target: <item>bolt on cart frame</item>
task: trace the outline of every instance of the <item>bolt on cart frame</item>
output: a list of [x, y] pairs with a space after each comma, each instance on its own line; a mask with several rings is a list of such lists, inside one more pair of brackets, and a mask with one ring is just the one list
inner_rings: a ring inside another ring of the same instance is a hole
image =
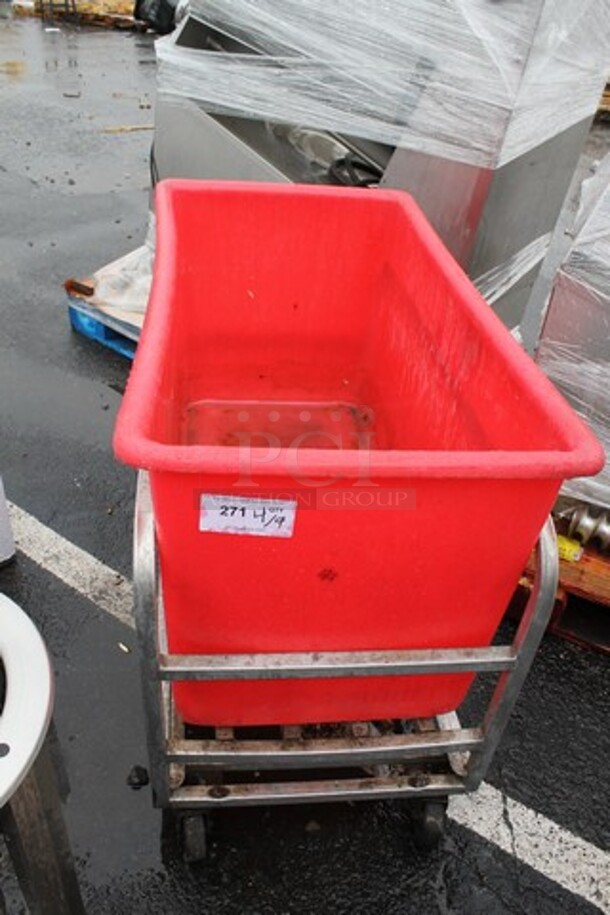
[[[163, 606], [158, 583], [154, 520], [147, 472], [139, 472], [134, 533], [134, 573], [136, 626], [139, 640], [151, 784], [156, 806], [192, 813], [225, 807], [368, 799], [411, 798], [426, 802], [429, 833], [442, 832], [438, 815], [449, 796], [475, 790], [485, 776], [536, 653], [551, 614], [557, 585], [558, 563], [554, 524], [547, 520], [537, 545], [537, 570], [533, 589], [512, 645], [443, 649], [247, 654], [175, 655], [168, 652]], [[191, 737], [173, 704], [170, 681], [199, 681], [367, 677], [452, 673], [458, 672], [499, 673], [499, 677], [480, 727], [462, 728], [455, 712], [417, 721], [383, 733], [375, 723], [352, 723], [339, 729], [341, 736], [307, 736], [308, 728], [286, 726], [273, 738], [237, 739], [232, 728], [215, 728], [214, 737]], [[260, 777], [274, 771], [281, 774], [281, 780], [261, 782]]]

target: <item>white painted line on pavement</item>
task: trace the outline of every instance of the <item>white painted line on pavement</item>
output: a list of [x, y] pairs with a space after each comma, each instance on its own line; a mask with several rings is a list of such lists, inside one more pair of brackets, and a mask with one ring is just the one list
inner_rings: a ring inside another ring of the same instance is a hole
[[468, 828], [572, 893], [588, 901], [605, 913], [610, 913], [610, 855], [592, 844], [578, 837], [549, 819], [514, 800], [487, 783], [483, 783], [476, 793], [450, 798], [449, 817], [457, 823]]
[[[485, 782], [475, 794], [451, 798], [448, 814], [452, 820], [469, 829], [570, 892], [583, 898], [610, 915], [610, 855], [504, 794]], [[17, 546], [26, 556], [121, 622], [133, 628], [131, 583], [88, 553], [64, 538], [15, 505], [9, 502], [9, 511]]]
[[14, 504], [9, 502], [9, 513], [17, 547], [22, 553], [122, 623], [134, 628], [132, 608], [132, 585], [122, 575], [111, 569], [91, 555], [60, 535]]

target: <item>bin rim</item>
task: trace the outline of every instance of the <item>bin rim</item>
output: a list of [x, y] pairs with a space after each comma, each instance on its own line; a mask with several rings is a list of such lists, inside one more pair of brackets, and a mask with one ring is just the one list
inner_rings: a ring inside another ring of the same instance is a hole
[[[244, 460], [234, 446], [168, 444], [150, 439], [148, 432], [154, 419], [155, 391], [159, 388], [164, 351], [170, 324], [170, 309], [155, 305], [169, 300], [176, 269], [176, 230], [173, 216], [177, 196], [185, 194], [211, 195], [330, 197], [361, 200], [364, 193], [377, 205], [401, 209], [443, 274], [448, 278], [460, 303], [501, 361], [510, 367], [516, 383], [536, 407], [547, 416], [558, 439], [565, 447], [533, 450], [371, 450], [366, 452], [331, 449], [303, 449], [299, 451], [298, 472], [304, 479], [332, 473], [338, 478], [353, 479], [362, 476], [363, 453], [367, 455], [366, 466], [371, 478], [499, 478], [562, 479], [597, 473], [604, 466], [605, 454], [597, 439], [527, 353], [519, 345], [455, 260], [446, 256], [446, 248], [413, 198], [405, 191], [249, 182], [165, 179], [156, 186], [157, 249], [148, 309], [134, 363], [117, 420], [113, 441], [116, 458], [127, 464], [144, 470], [222, 475], [240, 473]], [[291, 477], [295, 470], [290, 448], [282, 448], [273, 461], [254, 461], [249, 471], [253, 477]], [[145, 377], [149, 395], [143, 399], [137, 390]]]

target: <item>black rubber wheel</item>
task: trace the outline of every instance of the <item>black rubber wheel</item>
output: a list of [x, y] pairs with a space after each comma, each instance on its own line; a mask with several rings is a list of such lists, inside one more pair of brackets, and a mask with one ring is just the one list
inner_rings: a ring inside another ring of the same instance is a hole
[[444, 835], [446, 826], [448, 800], [440, 798], [423, 802], [414, 812], [414, 839], [419, 848], [430, 850], [437, 847]]
[[185, 815], [181, 819], [181, 836], [183, 860], [188, 864], [194, 864], [199, 863], [205, 860], [207, 853], [207, 826], [205, 814], [198, 813]]

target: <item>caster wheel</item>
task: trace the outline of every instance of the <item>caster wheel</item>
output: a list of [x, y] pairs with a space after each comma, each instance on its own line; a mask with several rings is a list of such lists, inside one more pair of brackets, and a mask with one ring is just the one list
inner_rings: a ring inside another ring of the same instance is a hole
[[190, 814], [181, 818], [181, 830], [182, 850], [183, 860], [188, 864], [192, 864], [199, 863], [205, 860], [207, 852], [207, 828], [206, 819], [203, 814]]
[[414, 839], [419, 848], [431, 850], [436, 847], [440, 842], [445, 832], [446, 822], [447, 800], [441, 800], [425, 801], [415, 814], [414, 831]]

